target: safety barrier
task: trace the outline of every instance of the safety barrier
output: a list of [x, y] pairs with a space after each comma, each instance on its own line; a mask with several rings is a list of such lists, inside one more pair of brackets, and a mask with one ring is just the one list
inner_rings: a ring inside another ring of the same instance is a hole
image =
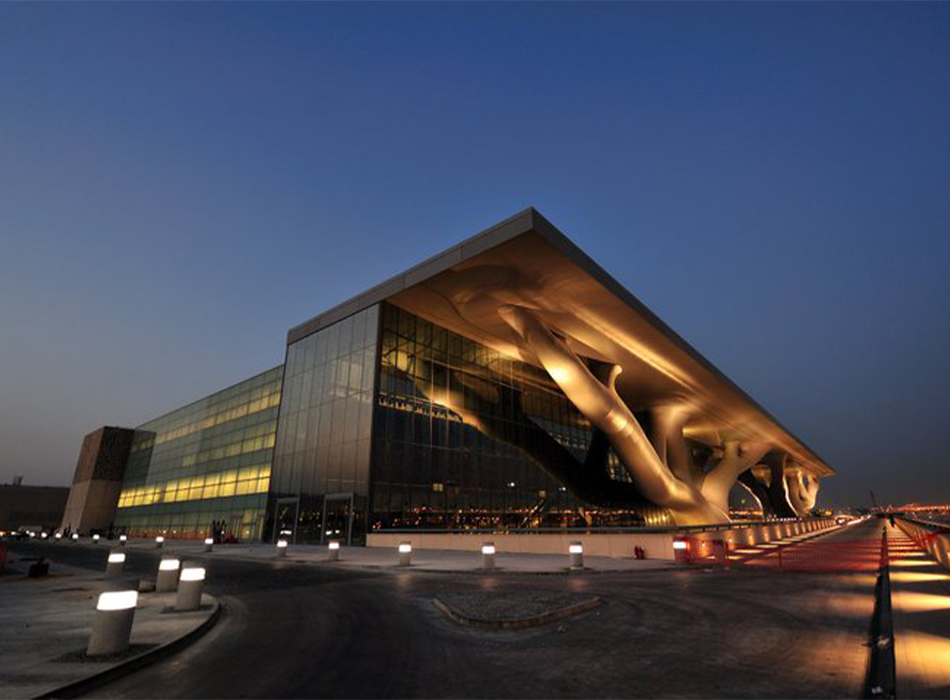
[[894, 520], [896, 525], [920, 548], [928, 552], [944, 567], [950, 569], [950, 528], [940, 523], [901, 517], [896, 517]]

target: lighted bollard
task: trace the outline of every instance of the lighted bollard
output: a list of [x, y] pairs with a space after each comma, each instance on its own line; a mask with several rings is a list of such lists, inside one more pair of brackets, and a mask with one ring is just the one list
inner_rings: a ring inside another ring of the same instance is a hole
[[62, 537], [62, 534], [58, 532], [53, 535], [58, 542]]
[[161, 559], [156, 580], [155, 592], [158, 593], [170, 592], [176, 590], [178, 580], [180, 565], [179, 559], [175, 558]]
[[138, 594], [136, 590], [123, 590], [102, 592], [97, 600], [96, 613], [86, 653], [90, 656], [115, 654], [126, 650], [129, 646], [131, 631]]
[[98, 534], [94, 534], [92, 538], [94, 544], [98, 545], [99, 543], [100, 535]]
[[119, 542], [120, 546], [125, 546], [127, 542], [128, 537], [124, 534], [123, 534], [119, 536]]
[[288, 543], [285, 539], [280, 539], [277, 543], [277, 555], [280, 559], [286, 557], [288, 547]]
[[155, 539], [156, 548], [159, 549], [163, 548], [164, 541], [164, 537], [162, 536], [157, 536]]
[[340, 545], [339, 541], [332, 540], [328, 544], [328, 560], [332, 561], [336, 561], [339, 559]]
[[204, 546], [205, 544], [204, 551], [207, 552], [213, 552], [213, 546], [214, 542], [213, 538], [208, 537], [204, 541]]
[[412, 547], [411, 543], [407, 542], [403, 542], [398, 545], [398, 560], [399, 566], [410, 566], [411, 561]]
[[182, 569], [179, 581], [175, 607], [175, 611], [190, 611], [199, 609], [206, 571], [203, 567], [188, 566]]
[[79, 539], [79, 534], [77, 533], [73, 533], [71, 537], [73, 542], [77, 542]]
[[574, 542], [569, 545], [570, 563], [570, 569], [583, 569], [583, 547], [581, 542]]
[[126, 556], [123, 552], [114, 551], [109, 553], [105, 574], [105, 578], [108, 579], [114, 578], [119, 576], [123, 573]]
[[481, 549], [482, 555], [482, 568], [488, 570], [495, 568], [495, 559], [496, 549], [493, 542], [488, 542], [483, 544]]

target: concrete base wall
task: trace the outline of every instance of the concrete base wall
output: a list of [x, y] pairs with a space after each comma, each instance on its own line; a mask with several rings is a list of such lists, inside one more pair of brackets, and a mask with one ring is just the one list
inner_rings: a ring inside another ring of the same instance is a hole
[[673, 539], [689, 538], [692, 547], [699, 547], [701, 553], [715, 540], [724, 540], [728, 549], [732, 550], [790, 536], [826, 529], [835, 525], [832, 519], [811, 519], [765, 525], [738, 525], [705, 532], [677, 531], [673, 530], [661, 533], [552, 533], [487, 534], [445, 533], [370, 533], [367, 537], [367, 547], [396, 548], [400, 542], [408, 542], [416, 549], [479, 551], [482, 544], [489, 541], [494, 543], [499, 553], [565, 554], [571, 542], [582, 542], [585, 555], [621, 558], [633, 558], [635, 547], [642, 546], [648, 559], [674, 560]]

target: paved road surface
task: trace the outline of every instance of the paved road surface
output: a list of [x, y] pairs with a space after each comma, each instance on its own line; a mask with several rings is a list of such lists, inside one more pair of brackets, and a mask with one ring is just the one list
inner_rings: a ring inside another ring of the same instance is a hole
[[[177, 697], [658, 697], [860, 697], [867, 656], [865, 644], [872, 607], [873, 576], [863, 574], [778, 574], [767, 571], [676, 571], [560, 576], [435, 574], [341, 570], [330, 565], [210, 560], [209, 590], [222, 598], [227, 613], [213, 630], [189, 649], [94, 692], [95, 697], [134, 698]], [[557, 625], [518, 631], [482, 631], [459, 627], [443, 618], [430, 602], [433, 596], [446, 589], [577, 591], [603, 596], [605, 606]], [[106, 550], [69, 544], [53, 546], [53, 557], [75, 565], [104, 566]], [[142, 552], [129, 565], [145, 575], [155, 568], [158, 554]], [[871, 526], [859, 525], [848, 536], [869, 535]], [[35, 550], [42, 545], [15, 545]]]

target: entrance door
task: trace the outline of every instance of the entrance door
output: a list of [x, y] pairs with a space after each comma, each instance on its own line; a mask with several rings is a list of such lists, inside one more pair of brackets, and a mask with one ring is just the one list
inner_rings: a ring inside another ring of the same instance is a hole
[[351, 546], [353, 518], [353, 492], [328, 494], [324, 497], [323, 520], [323, 526], [321, 530], [321, 543], [326, 543], [330, 540], [339, 540], [347, 546]]
[[276, 499], [275, 507], [274, 530], [273, 528], [272, 538], [274, 542], [282, 538], [286, 539], [292, 543], [296, 542], [296, 526], [298, 518], [299, 504], [299, 497], [286, 497]]

